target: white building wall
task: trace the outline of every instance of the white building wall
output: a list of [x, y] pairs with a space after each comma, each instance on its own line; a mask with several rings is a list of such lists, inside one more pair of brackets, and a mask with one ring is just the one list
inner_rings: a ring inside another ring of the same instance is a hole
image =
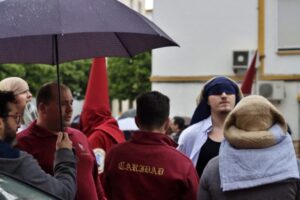
[[[232, 64], [232, 50], [238, 50], [257, 49], [258, 29], [257, 23], [258, 19], [257, 0], [242, 0], [238, 1], [234, 0], [219, 1], [215, 0], [210, 1], [198, 0], [192, 0], [188, 3], [181, 0], [160, 0], [154, 2], [153, 21], [175, 40], [181, 47], [170, 47], [153, 50], [152, 67], [152, 76], [194, 76], [217, 75], [233, 75]], [[184, 115], [191, 116], [195, 108], [195, 100], [200, 91], [201, 85], [199, 82], [191, 83], [165, 83], [153, 82], [152, 89], [161, 91], [169, 96], [171, 100], [171, 116], [178, 115]]]
[[168, 76], [177, 75], [183, 76], [187, 75], [198, 75], [233, 74], [232, 67], [232, 51], [238, 49], [257, 49], [257, 34], [258, 30], [257, 25], [257, 0], [242, 0], [238, 1], [234, 0], [219, 1], [215, 0], [206, 1], [202, 0], [192, 0], [188, 2], [180, 0], [160, 0], [154, 2], [153, 21], [157, 24], [179, 44], [181, 48], [171, 47], [155, 50], [153, 52], [152, 75]]
[[[188, 1], [176, 0], [154, 0], [153, 21], [175, 40], [181, 47], [170, 47], [153, 50], [152, 65], [152, 76], [181, 76], [179, 77], [189, 76], [234, 75], [232, 68], [232, 50], [246, 50], [257, 49], [259, 44], [258, 38], [259, 34], [258, 7], [259, 0], [230, 0], [222, 1], [212, 0], [208, 1], [202, 0], [192, 0]], [[285, 76], [292, 76], [300, 74], [300, 55], [277, 55], [277, 0], [265, 0], [264, 31], [264, 64], [262, 77], [266, 77], [270, 75]], [[160, 91], [170, 97], [171, 101], [171, 116], [178, 115], [191, 116], [196, 106], [195, 100], [200, 91], [202, 83], [198, 82], [154, 82], [152, 84], [152, 89]], [[300, 81], [290, 81], [285, 80], [285, 87], [286, 96], [281, 102], [273, 102], [282, 112], [286, 118], [292, 130], [294, 139], [299, 139], [300, 128], [299, 123], [300, 119], [299, 114], [300, 107], [297, 98], [300, 93]], [[272, 82], [272, 77], [268, 77]]]
[[280, 103], [273, 102], [273, 103], [283, 114], [293, 133], [293, 138], [299, 140], [299, 108], [299, 103], [297, 100], [297, 96], [299, 95], [300, 91], [300, 83], [298, 82], [285, 82], [285, 92], [286, 96], [283, 101], [279, 102]]
[[150, 20], [152, 17], [152, 8], [153, 0], [119, 0], [120, 2], [134, 10], [149, 18]]
[[156, 90], [161, 92], [166, 95], [170, 98], [170, 116], [191, 116], [196, 106], [196, 98], [200, 93], [200, 88], [203, 86], [199, 83], [184, 83], [186, 84], [180, 83], [162, 83], [158, 84], [153, 82], [152, 86], [152, 90]]

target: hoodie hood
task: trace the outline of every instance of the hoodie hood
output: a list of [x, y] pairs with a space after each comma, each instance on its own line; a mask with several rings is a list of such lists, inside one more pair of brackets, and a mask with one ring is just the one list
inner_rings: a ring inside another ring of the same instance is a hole
[[88, 136], [92, 134], [96, 130], [102, 130], [109, 134], [115, 139], [119, 142], [119, 138], [124, 138], [124, 134], [119, 128], [116, 120], [112, 117], [110, 109], [109, 101], [108, 88], [108, 84], [105, 58], [95, 58], [92, 64], [90, 73], [89, 80], [86, 92], [85, 100], [80, 118], [80, 123], [81, 131]]
[[299, 179], [299, 174], [296, 156], [291, 136], [287, 132], [287, 125], [281, 113], [265, 98], [257, 95], [251, 95], [242, 99], [226, 118], [224, 126], [224, 140], [221, 145], [219, 155], [219, 167], [221, 186], [223, 191], [228, 191], [249, 188], [268, 184], [293, 178]]
[[229, 143], [236, 148], [243, 149], [263, 148], [268, 147], [274, 145], [279, 142], [280, 139], [271, 131], [271, 127], [276, 124], [281, 128], [283, 133], [287, 134], [287, 125], [282, 114], [281, 114], [279, 110], [266, 99], [263, 97], [256, 95], [250, 95], [241, 100], [237, 106], [233, 109], [227, 117], [224, 124], [224, 136]]

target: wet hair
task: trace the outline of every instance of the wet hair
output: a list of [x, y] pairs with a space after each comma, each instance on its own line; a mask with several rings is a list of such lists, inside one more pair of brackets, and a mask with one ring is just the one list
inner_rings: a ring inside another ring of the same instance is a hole
[[0, 91], [0, 116], [3, 117], [7, 117], [7, 116], [9, 112], [10, 111], [8, 107], [8, 103], [16, 103], [16, 99], [14, 93], [11, 91]]
[[[41, 103], [48, 104], [54, 100], [54, 90], [57, 90], [57, 82], [48, 82], [41, 87], [37, 93], [36, 98], [36, 104], [38, 109], [39, 104]], [[66, 85], [62, 84], [60, 84], [60, 89], [63, 90], [71, 90]]]
[[174, 122], [174, 124], [178, 125], [178, 128], [182, 131], [185, 127], [185, 122], [184, 118], [178, 116], [174, 116], [173, 118]]
[[153, 92], [147, 92], [140, 95], [137, 99], [137, 115], [136, 115], [140, 122], [141, 126], [149, 128], [160, 128], [164, 123], [169, 116], [170, 107], [169, 103], [170, 101], [168, 97], [156, 91], [151, 91]]

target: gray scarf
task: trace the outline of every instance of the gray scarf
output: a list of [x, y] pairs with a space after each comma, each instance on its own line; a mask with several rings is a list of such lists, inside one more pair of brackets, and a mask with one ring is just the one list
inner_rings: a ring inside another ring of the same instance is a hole
[[267, 148], [251, 149], [239, 149], [232, 147], [226, 139], [221, 144], [219, 156], [219, 168], [222, 191], [229, 191], [249, 188], [276, 182], [291, 178], [295, 178], [299, 179], [299, 175], [296, 157], [292, 141], [291, 136], [285, 133], [280, 126], [276, 124], [268, 130], [276, 139], [276, 144]]

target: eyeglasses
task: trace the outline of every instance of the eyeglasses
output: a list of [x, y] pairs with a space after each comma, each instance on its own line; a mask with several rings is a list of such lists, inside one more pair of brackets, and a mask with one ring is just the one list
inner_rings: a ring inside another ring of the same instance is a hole
[[17, 114], [15, 115], [6, 115], [6, 117], [11, 117], [15, 119], [18, 125], [21, 121], [21, 115]]

